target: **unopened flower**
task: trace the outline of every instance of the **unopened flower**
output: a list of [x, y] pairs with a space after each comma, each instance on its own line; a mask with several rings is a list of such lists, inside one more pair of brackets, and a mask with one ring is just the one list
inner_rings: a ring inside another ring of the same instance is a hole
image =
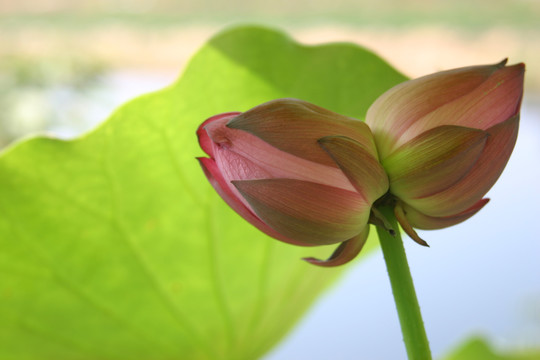
[[331, 266], [343, 264], [356, 256], [367, 239], [372, 204], [388, 191], [388, 178], [379, 162], [375, 145], [370, 129], [364, 122], [334, 113], [304, 101], [293, 99], [280, 99], [263, 104], [243, 113], [226, 113], [212, 117], [204, 122], [197, 131], [201, 147], [210, 157], [198, 159], [208, 179], [219, 194], [238, 214], [269, 236], [291, 244], [306, 246], [341, 244], [327, 261], [310, 258], [305, 260], [318, 265]]
[[503, 170], [513, 149], [518, 131], [520, 106], [523, 92], [524, 64], [509, 66], [504, 61], [495, 65], [470, 67], [441, 72], [402, 83], [389, 90], [376, 100], [368, 111], [366, 121], [373, 132], [380, 160], [390, 180], [390, 194], [384, 199], [395, 202], [395, 214], [405, 231], [415, 240], [424, 244], [413, 229], [439, 229], [462, 222], [480, 210], [488, 202], [483, 197], [494, 184]]

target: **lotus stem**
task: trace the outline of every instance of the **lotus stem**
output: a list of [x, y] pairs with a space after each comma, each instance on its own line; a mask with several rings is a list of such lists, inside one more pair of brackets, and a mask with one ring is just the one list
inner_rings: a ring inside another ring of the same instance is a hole
[[[428, 360], [432, 359], [431, 353], [423, 322], [419, 305], [400, 233], [398, 230], [393, 236], [385, 229], [378, 226], [377, 230], [387, 269], [398, 314], [399, 319], [408, 357], [409, 360]], [[394, 229], [399, 229], [392, 207], [388, 206], [378, 208]]]

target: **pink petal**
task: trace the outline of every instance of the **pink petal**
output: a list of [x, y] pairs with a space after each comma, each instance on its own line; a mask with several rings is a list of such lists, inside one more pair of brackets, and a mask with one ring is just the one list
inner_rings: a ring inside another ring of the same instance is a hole
[[335, 162], [317, 145], [317, 140], [327, 135], [338, 135], [350, 137], [357, 141], [369, 152], [376, 157], [377, 153], [371, 132], [364, 122], [332, 112], [307, 102], [295, 99], [278, 99], [258, 106], [238, 116], [230, 121], [227, 126], [233, 129], [239, 129], [251, 133], [276, 148], [298, 157], [329, 166], [336, 166]]
[[214, 160], [207, 158], [197, 158], [207, 178], [216, 191], [227, 204], [237, 213], [250, 223], [266, 234], [272, 237], [291, 244], [306, 246], [306, 244], [287, 238], [277, 232], [268, 226], [257, 217], [238, 197], [232, 190], [229, 184], [224, 179]]
[[220, 121], [225, 123], [232, 118], [240, 114], [240, 112], [230, 112], [226, 113], [220, 114], [209, 118], [202, 123], [198, 128], [196, 133], [198, 138], [199, 143], [201, 147], [209, 156], [214, 157], [213, 148], [213, 143], [205, 129], [207, 125]]
[[362, 197], [357, 193], [316, 183], [289, 179], [266, 179], [262, 180], [240, 181], [232, 182], [248, 202], [253, 210], [261, 220], [285, 237], [311, 245], [322, 245], [339, 243], [356, 236], [363, 230], [367, 223], [370, 211], [370, 204], [366, 204]]
[[458, 182], [446, 190], [435, 194], [420, 198], [408, 199], [407, 203], [419, 211], [429, 216], [436, 217], [442, 217], [451, 216], [461, 213], [472, 206], [483, 198], [483, 197], [496, 181], [502, 172], [512, 152], [516, 141], [519, 123], [519, 116], [515, 116], [505, 121], [486, 130], [490, 134], [480, 157], [471, 170]]
[[390, 180], [390, 189], [393, 194], [406, 202], [412, 199], [423, 197], [446, 190], [461, 179], [468, 173], [479, 158], [486, 143], [488, 133], [480, 130], [456, 126], [441, 126], [423, 133], [400, 147], [382, 162]]
[[366, 226], [364, 230], [360, 234], [349, 240], [342, 242], [328, 259], [322, 260], [316, 258], [310, 257], [302, 259], [312, 264], [323, 267], [333, 267], [345, 264], [354, 259], [359, 253], [363, 247], [367, 240], [369, 233], [369, 226]]
[[327, 136], [320, 139], [319, 143], [325, 151], [327, 151], [364, 199], [369, 204], [371, 204], [387, 192], [389, 185], [388, 178], [383, 168], [377, 159], [358, 142], [353, 139], [342, 136]]
[[209, 124], [206, 128], [209, 136], [213, 142], [213, 153], [218, 166], [223, 173], [223, 177], [228, 181], [273, 178], [287, 178], [319, 183], [354, 191], [353, 187], [347, 178], [334, 162], [332, 166], [316, 163], [283, 151], [267, 143], [258, 137], [242, 130], [233, 129], [225, 126], [222, 121]]
[[463, 222], [478, 212], [484, 205], [488, 203], [489, 199], [485, 198], [480, 200], [471, 207], [460, 213], [452, 216], [440, 217], [434, 217], [426, 215], [407, 205], [408, 204], [403, 204], [403, 210], [410, 225], [416, 228], [429, 230], [434, 229], [441, 229]]
[[419, 133], [441, 125], [456, 125], [485, 130], [502, 122], [519, 113], [523, 91], [524, 71], [524, 64], [520, 64], [502, 68], [495, 72], [478, 87], [461, 97], [434, 110], [411, 125], [402, 135], [396, 145], [397, 146], [406, 142]]
[[406, 139], [400, 140], [404, 133], [417, 121], [438, 108], [452, 102], [473, 91], [504, 66], [507, 61], [494, 65], [467, 67], [440, 72], [402, 83], [390, 89], [376, 100], [369, 109], [366, 118], [366, 123], [370, 126], [376, 141], [380, 158], [384, 159], [400, 145], [428, 129], [422, 128], [420, 132], [411, 133]]

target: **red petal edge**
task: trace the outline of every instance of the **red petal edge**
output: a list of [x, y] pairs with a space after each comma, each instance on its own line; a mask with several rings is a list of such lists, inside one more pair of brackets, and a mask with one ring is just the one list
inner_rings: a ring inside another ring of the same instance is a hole
[[214, 158], [213, 148], [212, 145], [212, 141], [206, 132], [205, 128], [208, 124], [228, 117], [232, 118], [242, 113], [240, 112], [228, 112], [213, 116], [204, 121], [198, 128], [196, 132], [198, 139], [200, 145], [203, 151], [213, 158]]

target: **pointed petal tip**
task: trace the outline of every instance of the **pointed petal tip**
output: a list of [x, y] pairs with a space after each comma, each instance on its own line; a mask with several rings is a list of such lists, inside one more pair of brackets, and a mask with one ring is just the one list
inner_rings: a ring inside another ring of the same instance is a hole
[[428, 243], [420, 237], [411, 225], [408, 220], [402, 206], [400, 202], [397, 203], [394, 209], [394, 213], [400, 225], [407, 235], [413, 240], [417, 243], [423, 246], [429, 247]]
[[500, 62], [495, 65], [498, 69], [501, 69], [506, 67], [510, 68], [514, 68], [524, 71], [526, 66], [525, 65], [523, 62], [520, 62], [512, 65], [508, 65], [508, 58], [505, 58]]
[[329, 267], [329, 265], [325, 265], [325, 260], [318, 259], [313, 257], [303, 257], [305, 258], [301, 258], [301, 260], [305, 261], [313, 265], [325, 267]]
[[421, 245], [429, 248], [430, 246], [428, 243], [423, 240], [421, 241], [423, 242], [416, 242]]
[[525, 69], [525, 64], [522, 62], [517, 63], [512, 65], [508, 65], [508, 58], [505, 58], [500, 62], [494, 65], [497, 69], [510, 68], [515, 68], [521, 71], [522, 73]]
[[418, 244], [425, 247], [430, 247], [428, 243], [426, 241], [419, 237], [419, 235], [413, 229], [413, 236], [412, 236], [409, 234], [408, 234], [411, 238], [414, 241]]
[[351, 261], [352, 259], [343, 262], [339, 262], [339, 263], [329, 259], [325, 260], [323, 260], [313, 257], [305, 257], [300, 259], [313, 265], [321, 267], [329, 268], [344, 265]]
[[305, 261], [313, 265], [324, 267], [333, 267], [343, 265], [350, 262], [359, 254], [366, 242], [369, 234], [369, 226], [366, 226], [360, 234], [348, 240], [341, 243], [327, 260], [323, 260], [312, 257], [301, 258]]
[[504, 58], [504, 59], [495, 65], [495, 66], [499, 68], [503, 68], [507, 63], [508, 62], [508, 58]]

